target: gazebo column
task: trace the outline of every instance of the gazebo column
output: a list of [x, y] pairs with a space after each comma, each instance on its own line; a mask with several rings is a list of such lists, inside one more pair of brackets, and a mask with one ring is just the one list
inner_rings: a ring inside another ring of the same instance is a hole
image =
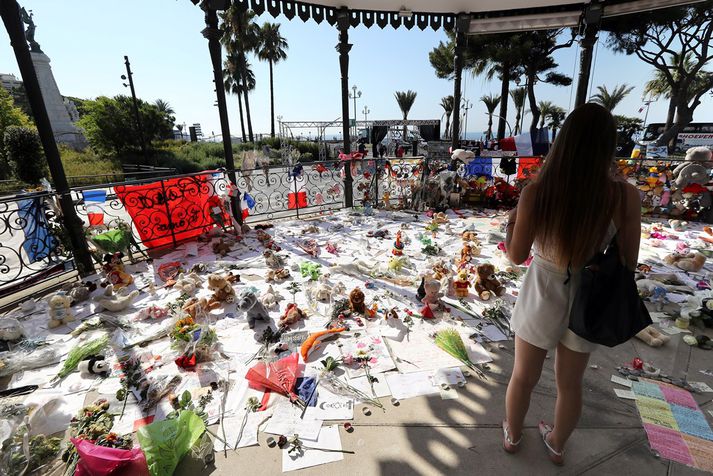
[[[337, 25], [339, 33], [339, 42], [335, 48], [339, 53], [339, 58], [341, 77], [342, 124], [343, 132], [343, 154], [349, 154], [350, 153], [349, 98], [348, 78], [349, 70], [349, 52], [353, 46], [348, 41], [349, 17], [349, 10], [345, 7], [341, 7], [337, 14]], [[344, 168], [345, 176], [344, 185], [345, 207], [353, 207], [353, 179], [351, 175], [351, 161], [344, 161]]]
[[579, 72], [575, 101], [575, 107], [583, 104], [587, 102], [588, 89], [590, 80], [594, 46], [596, 42], [602, 13], [601, 6], [597, 4], [593, 4], [585, 9], [580, 22], [580, 34], [583, 30], [583, 34], [580, 45], [581, 50]]
[[452, 127], [452, 149], [454, 150], [460, 147], [460, 116], [461, 94], [461, 85], [464, 54], [466, 43], [466, 33], [469, 28], [470, 19], [468, 15], [460, 13], [456, 22], [455, 50], [454, 55], [454, 103]]
[[[225, 92], [223, 84], [222, 63], [222, 50], [220, 42], [223, 33], [218, 27], [218, 17], [215, 3], [205, 0], [200, 4], [205, 14], [206, 28], [201, 32], [208, 41], [209, 50], [214, 74], [214, 82], [218, 107], [225, 161], [229, 179], [234, 186], [237, 184], [231, 137]], [[239, 197], [231, 195], [231, 203], [233, 215], [238, 222], [242, 225], [242, 214]]]
[[55, 189], [62, 214], [63, 225], [67, 229], [73, 250], [73, 254], [79, 272], [83, 275], [91, 274], [94, 270], [94, 266], [83, 231], [83, 225], [76, 213], [65, 173], [57, 146], [27, 42], [20, 14], [20, 7], [16, 0], [1, 0], [0, 5], [0, 13], [11, 41], [28, 99], [31, 108]]

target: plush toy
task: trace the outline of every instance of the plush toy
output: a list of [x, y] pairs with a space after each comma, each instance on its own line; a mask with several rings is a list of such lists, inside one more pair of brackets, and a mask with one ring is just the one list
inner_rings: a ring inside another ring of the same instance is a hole
[[449, 222], [449, 219], [447, 215], [443, 212], [438, 212], [433, 215], [432, 222], [436, 224], [445, 224]]
[[469, 161], [475, 157], [475, 153], [473, 151], [462, 149], [454, 149], [451, 155], [451, 160], [458, 160], [463, 162], [467, 164]]
[[673, 253], [668, 255], [663, 259], [666, 263], [688, 272], [697, 272], [701, 270], [705, 263], [706, 259], [704, 255], [698, 252], [685, 254]]
[[680, 232], [685, 231], [688, 225], [688, 222], [675, 219], [670, 219], [669, 221], [669, 225], [673, 231]]
[[91, 293], [97, 289], [96, 283], [88, 281], [89, 282], [83, 282], [75, 281], [77, 282], [67, 283], [60, 289], [67, 294], [72, 300], [72, 305], [74, 305], [90, 298]]
[[255, 321], [258, 320], [269, 321], [269, 315], [264, 305], [259, 300], [256, 294], [251, 290], [244, 290], [236, 300], [237, 309], [246, 312], [249, 326], [252, 330], [255, 326]]
[[670, 337], [658, 331], [654, 326], [648, 326], [642, 330], [634, 336], [653, 347], [659, 347], [665, 344], [669, 341]]
[[357, 287], [352, 290], [349, 295], [349, 303], [351, 311], [354, 312], [364, 314], [365, 312], [365, 296], [362, 290]]
[[435, 279], [425, 279], [423, 284], [425, 295], [420, 301], [425, 305], [421, 310], [422, 317], [427, 318], [434, 318], [434, 311], [441, 310], [441, 304], [440, 299], [444, 294], [440, 292], [441, 288], [441, 283]]
[[17, 319], [9, 318], [2, 318], [0, 321], [0, 341], [10, 342], [14, 342], [20, 340], [25, 334], [23, 327]]
[[493, 265], [485, 263], [487, 264], [481, 264], [476, 267], [476, 279], [474, 287], [479, 296], [483, 300], [489, 300], [492, 295], [501, 296], [505, 293], [505, 287], [501, 285], [499, 281], [495, 276], [495, 269]]
[[402, 233], [400, 230], [396, 232], [396, 235], [395, 240], [392, 251], [392, 255], [397, 256], [402, 256], [403, 254], [404, 245], [402, 241]]
[[205, 317], [209, 311], [220, 307], [220, 303], [218, 302], [211, 301], [205, 298], [194, 298], [189, 299], [183, 306], [182, 309], [185, 313], [192, 317], [194, 320]]
[[302, 262], [299, 267], [302, 277], [308, 277], [312, 281], [317, 281], [321, 274], [321, 264], [317, 263], [309, 262]]
[[[134, 319], [136, 320], [155, 319], [161, 319], [169, 315], [169, 309], [158, 305], [151, 305], [141, 309], [136, 315]], [[185, 305], [184, 308], [185, 311]]]
[[332, 288], [325, 279], [320, 279], [320, 283], [309, 289], [309, 294], [311, 298], [318, 302], [325, 303], [329, 303], [333, 292]]
[[259, 299], [263, 306], [267, 309], [272, 309], [278, 306], [280, 301], [284, 299], [284, 298], [279, 292], [275, 291], [271, 285], [269, 285], [267, 290], [263, 293], [261, 295]]
[[214, 302], [224, 302], [231, 303], [235, 302], [236, 294], [229, 281], [228, 277], [217, 274], [210, 274], [208, 277], [208, 289], [214, 292], [210, 300]]
[[686, 187], [690, 184], [696, 184], [705, 185], [709, 180], [709, 171], [712, 155], [712, 151], [706, 147], [695, 147], [688, 149], [686, 153], [685, 162], [678, 166], [673, 171], [674, 183], [678, 189], [682, 189]]
[[320, 249], [318, 244], [316, 240], [312, 239], [307, 240], [299, 241], [298, 245], [305, 253], [313, 257], [318, 257]]
[[105, 309], [109, 311], [116, 312], [124, 310], [138, 297], [140, 293], [138, 290], [134, 290], [127, 294], [115, 294], [113, 285], [110, 284], [106, 287], [103, 295], [97, 298], [97, 302]]
[[69, 308], [73, 300], [66, 294], [60, 291], [51, 297], [48, 302], [49, 306], [49, 315], [50, 319], [48, 324], [48, 328], [52, 329], [64, 324], [75, 321], [75, 319]]
[[306, 319], [306, 314], [293, 303], [289, 303], [284, 313], [281, 317], [279, 323], [279, 328], [285, 328], [301, 320]]
[[183, 294], [187, 294], [191, 295], [197, 290], [202, 288], [202, 282], [200, 277], [195, 273], [191, 273], [187, 274], [181, 272], [175, 281], [172, 286], [174, 289], [178, 290]]
[[116, 252], [112, 254], [105, 254], [103, 259], [104, 263], [102, 268], [106, 275], [107, 282], [118, 289], [129, 285], [133, 283], [133, 277], [129, 274], [125, 272], [123, 261], [124, 254], [120, 252]]
[[224, 257], [231, 251], [231, 244], [224, 241], [221, 237], [218, 242], [214, 242], [212, 245], [212, 250], [214, 254]]
[[290, 277], [290, 273], [289, 269], [285, 268], [277, 268], [275, 269], [270, 269], [267, 274], [265, 278], [267, 282], [275, 282], [282, 281]]
[[467, 241], [475, 241], [475, 242], [479, 241], [478, 236], [477, 238], [477, 233], [473, 231], [466, 230], [462, 232], [461, 237], [464, 242]]
[[263, 253], [264, 258], [267, 266], [272, 269], [279, 269], [284, 267], [285, 263], [285, 257], [279, 255], [270, 249], [266, 249]]
[[477, 246], [468, 242], [464, 242], [460, 254], [460, 259], [459, 264], [462, 266], [466, 264], [471, 262], [473, 257], [480, 255], [480, 247]]
[[95, 376], [99, 376], [103, 378], [108, 377], [110, 373], [110, 366], [103, 355], [93, 355], [95, 356], [90, 356], [79, 362], [77, 367], [80, 372], [81, 377], [85, 378]]
[[464, 269], [459, 271], [456, 279], [455, 279], [453, 284], [455, 296], [459, 298], [464, 298], [468, 296], [470, 283], [469, 284], [467, 271]]

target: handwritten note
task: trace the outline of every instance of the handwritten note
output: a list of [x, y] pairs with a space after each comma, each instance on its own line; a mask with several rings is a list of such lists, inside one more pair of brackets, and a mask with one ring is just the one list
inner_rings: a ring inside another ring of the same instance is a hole
[[267, 433], [279, 435], [291, 435], [298, 434], [302, 438], [314, 440], [318, 438], [322, 425], [322, 421], [311, 418], [310, 419], [301, 417], [302, 410], [296, 406], [288, 402], [283, 402], [275, 407], [273, 415], [264, 431]]

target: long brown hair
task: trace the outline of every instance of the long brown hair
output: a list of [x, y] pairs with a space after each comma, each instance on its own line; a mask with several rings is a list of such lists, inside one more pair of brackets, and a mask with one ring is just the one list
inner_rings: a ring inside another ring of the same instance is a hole
[[611, 171], [615, 154], [617, 136], [615, 120], [610, 112], [600, 105], [588, 103], [575, 108], [565, 121], [537, 177], [533, 223], [535, 240], [546, 257], [563, 266], [579, 267], [586, 263], [602, 244], [618, 198], [614, 191]]

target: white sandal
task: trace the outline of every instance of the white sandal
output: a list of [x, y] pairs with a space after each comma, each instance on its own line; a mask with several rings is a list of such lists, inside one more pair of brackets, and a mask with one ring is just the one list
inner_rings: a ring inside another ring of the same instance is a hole
[[564, 450], [558, 452], [551, 446], [547, 440], [547, 436], [553, 431], [552, 427], [551, 427], [543, 421], [541, 421], [538, 426], [539, 431], [542, 437], [542, 439], [548, 453], [548, 456], [551, 462], [558, 466], [562, 466], [564, 463], [563, 455], [564, 457]]
[[503, 449], [508, 453], [513, 454], [520, 450], [519, 446], [522, 440], [522, 436], [516, 441], [518, 442], [513, 442], [509, 434], [507, 421], [503, 420], [502, 424], [503, 434]]

